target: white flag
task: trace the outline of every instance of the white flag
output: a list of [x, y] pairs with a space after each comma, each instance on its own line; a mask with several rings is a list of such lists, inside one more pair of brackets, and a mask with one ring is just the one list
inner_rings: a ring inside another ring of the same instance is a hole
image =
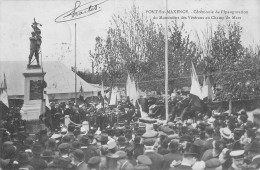
[[4, 102], [2, 103], [4, 104], [9, 108], [8, 96], [7, 91], [7, 86], [5, 74], [4, 73], [4, 77], [3, 88], [1, 83], [0, 92], [0, 101]]
[[199, 83], [197, 74], [196, 73], [195, 67], [194, 66], [192, 62], [192, 66], [191, 81], [191, 85], [190, 94], [192, 94], [199, 97], [202, 101], [203, 100], [201, 86]]

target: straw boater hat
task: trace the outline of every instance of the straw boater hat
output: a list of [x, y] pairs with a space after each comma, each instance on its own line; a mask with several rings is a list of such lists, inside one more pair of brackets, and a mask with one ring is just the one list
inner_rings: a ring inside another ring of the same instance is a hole
[[231, 129], [225, 128], [221, 128], [220, 131], [221, 137], [225, 138], [226, 139], [232, 139], [233, 137], [233, 135], [231, 131], [229, 130]]
[[231, 157], [235, 159], [244, 159], [244, 155], [245, 151], [243, 150], [234, 150], [236, 151], [231, 151], [230, 154]]

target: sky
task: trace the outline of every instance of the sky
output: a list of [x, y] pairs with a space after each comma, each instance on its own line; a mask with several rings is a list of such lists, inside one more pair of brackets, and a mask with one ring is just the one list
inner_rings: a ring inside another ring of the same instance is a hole
[[[94, 49], [95, 41], [95, 37], [100, 36], [105, 38], [108, 29], [110, 25], [111, 17], [115, 14], [122, 14], [125, 9], [130, 9], [133, 4], [137, 5], [141, 11], [149, 17], [154, 17], [165, 16], [165, 14], [158, 14], [158, 10], [166, 10], [166, 0], [109, 0], [101, 5], [101, 11], [92, 15], [76, 20], [59, 23], [55, 23], [55, 18], [68, 11], [74, 7], [76, 1], [72, 0], [45, 0], [41, 1], [37, 0], [0, 0], [0, 60], [5, 61], [28, 61], [30, 43], [29, 39], [32, 30], [31, 25], [34, 18], [43, 25], [40, 28], [42, 32], [42, 57], [43, 61], [60, 61], [69, 67], [74, 65], [75, 59], [75, 22], [77, 26], [76, 44], [77, 66], [79, 70], [91, 70], [91, 61], [89, 58], [89, 51]], [[189, 14], [168, 14], [168, 16], [173, 16], [178, 17], [177, 22], [184, 22], [186, 31], [194, 36], [196, 31], [201, 35], [210, 24], [214, 26], [221, 21], [225, 23], [230, 20], [213, 19], [216, 17], [224, 17], [228, 16], [232, 18], [232, 14], [225, 15], [216, 13], [215, 10], [238, 11], [247, 11], [247, 14], [236, 14], [235, 17], [242, 17], [239, 19], [230, 19], [239, 23], [243, 27], [242, 42], [245, 45], [260, 45], [260, 1], [258, 0], [168, 0], [168, 10], [186, 10]], [[181, 16], [187, 17], [214, 17], [211, 19], [180, 19]], [[214, 14], [206, 14], [196, 13], [195, 10], [204, 11], [214, 11]], [[154, 19], [154, 22], [165, 24], [165, 20], [158, 19]], [[80, 4], [90, 2], [82, 0]], [[157, 14], [153, 11], [150, 10], [157, 10]]]

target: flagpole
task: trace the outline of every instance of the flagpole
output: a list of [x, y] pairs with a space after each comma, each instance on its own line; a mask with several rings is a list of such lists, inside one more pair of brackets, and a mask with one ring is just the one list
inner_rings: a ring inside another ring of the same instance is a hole
[[77, 103], [77, 77], [76, 70], [77, 72], [76, 65], [76, 21], [75, 24], [75, 70], [74, 68], [75, 74], [75, 106]]
[[166, 0], [166, 13], [165, 28], [165, 106], [166, 118], [166, 122], [167, 122], [169, 118], [168, 111], [168, 29], [167, 16], [168, 4], [168, 0]]

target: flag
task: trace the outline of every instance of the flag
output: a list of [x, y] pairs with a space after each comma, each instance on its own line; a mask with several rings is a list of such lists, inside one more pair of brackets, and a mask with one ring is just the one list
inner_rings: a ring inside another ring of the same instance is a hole
[[49, 108], [51, 110], [49, 99], [47, 92], [48, 91], [44, 91], [44, 92], [45, 106]]
[[203, 107], [202, 104], [202, 98], [203, 100], [202, 96], [201, 85], [199, 83], [198, 77], [196, 73], [195, 67], [194, 66], [192, 62], [191, 80], [190, 98], [190, 102], [191, 108], [192, 110], [196, 110], [201, 111], [202, 107]]
[[7, 86], [5, 74], [4, 73], [4, 78], [3, 87], [1, 83], [0, 94], [0, 100], [5, 106], [9, 108], [8, 97], [7, 90]]
[[112, 88], [111, 96], [110, 100], [109, 105], [117, 105], [117, 92], [116, 88]]
[[207, 98], [212, 100], [214, 97], [213, 88], [210, 82], [209, 77], [205, 78], [204, 76], [204, 80], [202, 90], [202, 99], [203, 99]]
[[135, 104], [139, 97], [138, 91], [136, 85], [134, 78], [133, 76], [132, 79], [128, 73], [128, 76], [126, 84], [126, 95], [129, 96], [130, 102], [135, 105]]
[[130, 93], [131, 83], [131, 79], [129, 73], [128, 75], [126, 85], [126, 96], [130, 96], [131, 92]]
[[202, 100], [203, 99], [202, 96], [201, 85], [199, 84], [198, 77], [196, 73], [195, 67], [194, 66], [192, 62], [192, 66], [191, 79], [191, 85], [190, 94], [192, 94], [198, 97]]

